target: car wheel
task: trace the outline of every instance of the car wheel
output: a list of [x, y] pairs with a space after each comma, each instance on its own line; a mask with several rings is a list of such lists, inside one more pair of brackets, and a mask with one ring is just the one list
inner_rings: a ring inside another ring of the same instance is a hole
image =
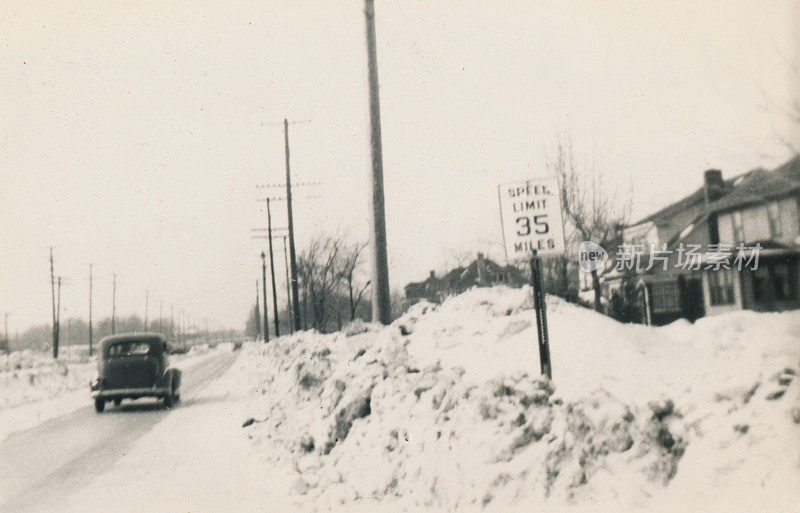
[[120, 398], [116, 398], [118, 399], [114, 399], [114, 403], [115, 407], [119, 407], [121, 405], [122, 399]]
[[164, 396], [163, 404], [165, 408], [169, 409], [172, 408], [173, 404], [173, 396], [170, 394]]
[[101, 398], [97, 397], [99, 398], [95, 398], [95, 406], [96, 412], [100, 413], [104, 411], [105, 405], [105, 399]]

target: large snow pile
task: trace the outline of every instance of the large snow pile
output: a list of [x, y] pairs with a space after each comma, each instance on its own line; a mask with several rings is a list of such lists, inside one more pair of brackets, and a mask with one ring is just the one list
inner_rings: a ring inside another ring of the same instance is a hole
[[90, 362], [67, 361], [63, 359], [55, 360], [48, 354], [26, 350], [13, 352], [9, 354], [0, 354], [0, 410], [19, 405], [51, 398], [67, 391], [88, 388], [88, 384], [94, 373], [95, 366]]
[[480, 509], [503, 511], [561, 509], [566, 504], [656, 508], [692, 504], [716, 510], [793, 510], [800, 499], [800, 331], [799, 313], [763, 314], [740, 312], [657, 328], [621, 324], [582, 308], [548, 297], [548, 309], [554, 382], [538, 377], [537, 332], [528, 289], [496, 288], [472, 290], [439, 306], [421, 302], [387, 328], [355, 322], [345, 332], [328, 335], [306, 332], [275, 340], [266, 346], [248, 346], [238, 365], [258, 382], [245, 427], [258, 458], [293, 480], [291, 491], [298, 504], [323, 510]]

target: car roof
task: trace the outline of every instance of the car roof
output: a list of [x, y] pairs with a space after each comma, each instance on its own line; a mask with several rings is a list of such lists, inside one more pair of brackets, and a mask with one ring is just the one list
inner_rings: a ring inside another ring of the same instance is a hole
[[158, 340], [165, 343], [166, 339], [161, 333], [151, 332], [133, 332], [131, 333], [127, 333], [117, 334], [105, 337], [100, 342], [101, 349], [104, 349], [116, 343], [129, 342], [147, 342], [149, 343], [153, 341]]

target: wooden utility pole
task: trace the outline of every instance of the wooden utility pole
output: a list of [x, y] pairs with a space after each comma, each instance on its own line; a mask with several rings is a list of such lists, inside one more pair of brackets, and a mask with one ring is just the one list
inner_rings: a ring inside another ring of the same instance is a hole
[[263, 325], [264, 343], [267, 343], [269, 340], [269, 333], [268, 335], [269, 327], [268, 318], [267, 295], [266, 272], [266, 254], [262, 250], [261, 254], [262, 262], [262, 276], [263, 306]]
[[174, 338], [174, 303], [171, 303], [170, 308], [170, 321], [169, 338]]
[[266, 204], [268, 227], [268, 244], [270, 263], [271, 280], [273, 300], [273, 310], [275, 334], [276, 338], [280, 336], [277, 295], [274, 262], [273, 244], [271, 218], [270, 202], [270, 198], [266, 197]]
[[290, 157], [288, 127], [288, 120], [284, 118], [285, 159], [286, 175], [287, 210], [288, 220], [288, 232], [290, 248], [291, 276], [291, 282], [294, 317], [294, 329], [299, 331], [300, 327], [298, 282], [298, 278], [296, 264], [296, 254], [294, 236], [291, 188]]
[[57, 359], [58, 349], [58, 333], [57, 326], [56, 307], [55, 284], [54, 272], [53, 253], [53, 249], [51, 246], [50, 251], [50, 275], [51, 285], [52, 307], [52, 328], [53, 350], [53, 357]]
[[5, 336], [5, 340], [7, 344], [9, 342], [8, 335], [8, 318], [10, 314], [7, 312], [5, 313], [4, 314], [4, 322]]
[[146, 302], [145, 306], [144, 323], [144, 331], [147, 331], [148, 323], [148, 317], [149, 297], [149, 289], [147, 289], [146, 292]]
[[92, 289], [93, 285], [92, 264], [89, 264], [89, 324], [88, 328], [89, 350], [89, 356], [92, 356], [93, 352], [93, 332], [92, 309]]
[[256, 320], [258, 323], [257, 327], [258, 329], [256, 335], [256, 340], [262, 337], [261, 326], [261, 313], [259, 305], [260, 305], [258, 279], [255, 280], [256, 286]]
[[372, 245], [372, 275], [373, 291], [372, 295], [373, 319], [387, 326], [391, 321], [390, 290], [388, 272], [388, 264], [383, 182], [382, 150], [378, 76], [376, 46], [374, 0], [365, 0], [366, 33], [367, 41], [370, 120], [371, 133], [372, 189], [371, 199], [372, 219], [371, 241]]
[[291, 312], [293, 311], [290, 290], [290, 285], [289, 270], [287, 252], [287, 236], [282, 236], [283, 242], [284, 257], [286, 276], [287, 298], [287, 318], [288, 324], [290, 328], [290, 333], [294, 334], [294, 326], [292, 320]]
[[57, 279], [57, 312], [56, 316], [55, 341], [53, 351], [54, 358], [58, 358], [59, 348], [60, 326], [60, 310], [61, 290], [62, 278], [60, 275]]
[[115, 323], [116, 299], [116, 273], [113, 274], [112, 298], [112, 307], [111, 326], [111, 330], [112, 334], [116, 334]]

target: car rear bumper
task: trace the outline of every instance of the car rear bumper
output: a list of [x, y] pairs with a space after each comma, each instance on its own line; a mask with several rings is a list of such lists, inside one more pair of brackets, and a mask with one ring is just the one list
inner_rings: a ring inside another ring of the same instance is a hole
[[114, 398], [163, 397], [171, 394], [172, 392], [168, 387], [149, 387], [147, 388], [131, 388], [109, 389], [103, 389], [93, 390], [92, 394], [92, 398]]

